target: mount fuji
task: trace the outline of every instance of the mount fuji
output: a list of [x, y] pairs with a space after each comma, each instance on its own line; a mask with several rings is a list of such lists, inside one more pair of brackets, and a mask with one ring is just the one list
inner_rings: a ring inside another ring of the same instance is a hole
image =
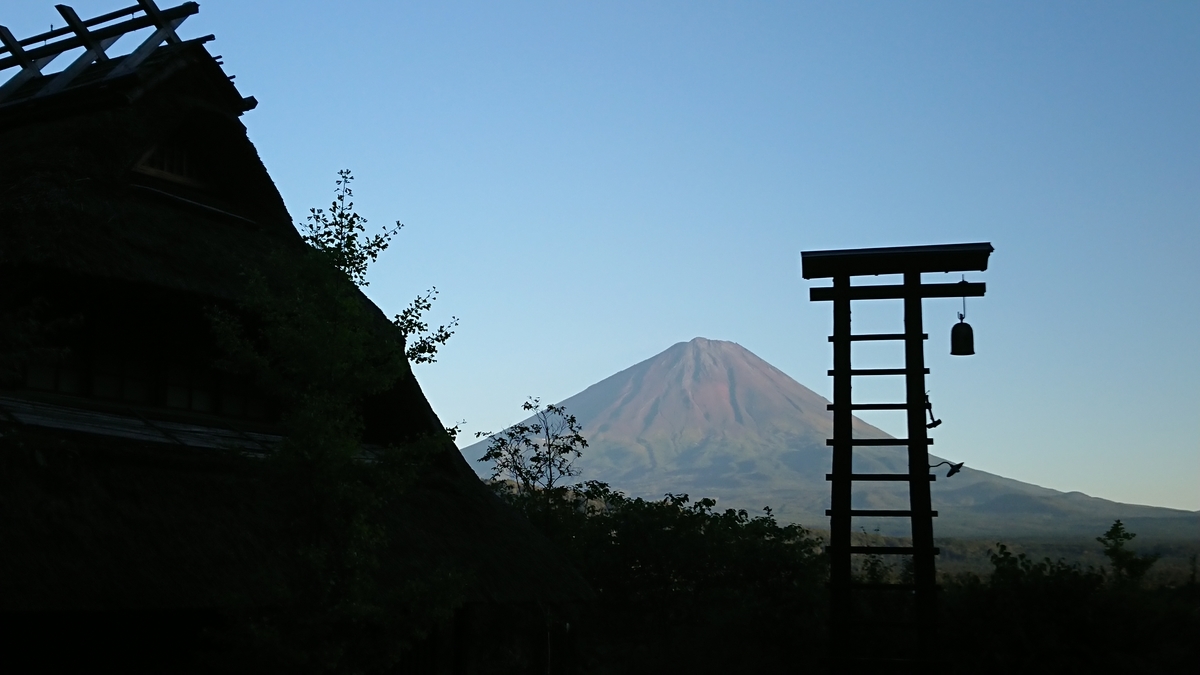
[[[632, 496], [660, 498], [666, 493], [717, 498], [719, 508], [744, 508], [754, 513], [769, 505], [780, 520], [825, 528], [830, 489], [824, 477], [831, 469], [831, 453], [824, 441], [832, 436], [832, 414], [825, 409], [829, 401], [736, 343], [695, 337], [611, 376], [560, 402], [578, 420], [590, 445], [576, 463], [581, 479], [600, 479]], [[1193, 536], [1200, 528], [1200, 513], [1114, 502], [1074, 492], [1066, 493], [968, 468], [947, 481], [942, 474], [932, 486], [934, 507], [941, 512], [934, 526], [940, 536], [1043, 535], [1092, 534], [1102, 532], [1118, 517], [1133, 530], [1154, 536]], [[908, 509], [905, 484], [859, 483], [853, 490], [854, 509]], [[904, 448], [858, 447], [854, 455], [855, 473], [907, 472]], [[905, 537], [909, 526], [904, 519], [856, 519], [855, 525]], [[891, 438], [887, 433], [856, 418], [853, 431], [857, 438]], [[486, 440], [463, 449], [469, 461], [483, 455]]]

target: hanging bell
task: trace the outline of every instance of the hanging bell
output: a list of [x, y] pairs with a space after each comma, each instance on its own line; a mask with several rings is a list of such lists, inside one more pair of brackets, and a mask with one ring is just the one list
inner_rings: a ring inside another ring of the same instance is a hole
[[961, 356], [972, 355], [975, 353], [973, 343], [973, 330], [971, 326], [964, 321], [965, 316], [959, 313], [960, 323], [953, 326], [951, 334], [951, 355]]

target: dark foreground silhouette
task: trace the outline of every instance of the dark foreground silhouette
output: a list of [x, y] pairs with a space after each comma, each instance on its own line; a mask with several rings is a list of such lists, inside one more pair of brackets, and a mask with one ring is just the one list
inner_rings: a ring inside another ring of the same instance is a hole
[[[780, 525], [769, 512], [753, 517], [743, 511], [716, 511], [712, 500], [670, 496], [660, 501], [629, 499], [601, 483], [587, 483], [577, 491], [509, 493], [508, 497], [538, 529], [563, 548], [595, 589], [599, 599], [570, 630], [577, 634], [571, 663], [558, 663], [556, 672], [822, 672], [837, 668], [827, 648], [827, 562], [817, 537], [797, 525]], [[1111, 562], [1100, 569], [1060, 560], [1033, 560], [998, 543], [988, 554], [989, 573], [964, 573], [940, 578], [940, 616], [935, 661], [945, 672], [1191, 672], [1200, 658], [1194, 638], [1200, 628], [1200, 590], [1193, 571], [1182, 585], [1150, 587], [1142, 579], [1156, 558], [1130, 551], [1130, 535], [1119, 521], [1095, 545]], [[881, 583], [903, 581], [911, 566], [865, 555], [854, 570], [857, 581]], [[886, 638], [865, 639], [857, 651], [866, 653], [886, 646]]]

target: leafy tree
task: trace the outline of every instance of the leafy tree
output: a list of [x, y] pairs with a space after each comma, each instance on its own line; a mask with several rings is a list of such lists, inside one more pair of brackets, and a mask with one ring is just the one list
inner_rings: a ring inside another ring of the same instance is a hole
[[593, 587], [599, 599], [583, 620], [583, 630], [592, 637], [588, 657], [606, 663], [612, 672], [651, 672], [668, 669], [695, 672], [784, 672], [795, 667], [797, 635], [819, 640], [824, 609], [823, 584], [828, 566], [816, 537], [799, 525], [780, 525], [769, 509], [756, 516], [744, 510], [717, 509], [715, 499], [690, 500], [688, 495], [669, 494], [658, 500], [631, 498], [599, 481], [586, 481], [567, 493], [568, 498], [549, 503], [548, 515], [530, 520], [560, 547]]
[[388, 667], [432, 622], [448, 613], [459, 593], [458, 581], [442, 570], [397, 567], [410, 556], [392, 555], [400, 547], [393, 507], [415, 479], [418, 470], [446, 440], [441, 433], [366, 452], [362, 443], [365, 426], [360, 410], [365, 399], [385, 392], [411, 373], [411, 363], [429, 362], [451, 333], [445, 326], [431, 333], [420, 317], [430, 307], [430, 295], [421, 296], [392, 323], [381, 321], [361, 291], [369, 266], [388, 245], [400, 226], [372, 236], [365, 235], [365, 220], [353, 211], [350, 171], [341, 171], [329, 213], [314, 209], [301, 233], [307, 245], [303, 250], [281, 249], [261, 260], [258, 268], [246, 271], [246, 286], [237, 308], [212, 310], [214, 331], [226, 354], [225, 367], [245, 372], [282, 404], [285, 438], [269, 460], [286, 503], [297, 564], [288, 583], [292, 604], [284, 614], [255, 623], [256, 647], [272, 642], [298, 670], [374, 670]]
[[1118, 518], [1105, 534], [1095, 539], [1103, 546], [1103, 553], [1109, 560], [1115, 577], [1118, 583], [1136, 586], [1159, 558], [1159, 554], [1140, 555], [1126, 548], [1126, 544], [1136, 537], [1135, 533], [1127, 532], [1122, 522]]
[[[895, 575], [895, 565], [887, 560], [880, 554], [868, 554], [858, 557], [857, 563], [852, 571], [852, 576], [859, 581], [871, 584], [880, 584], [893, 583]], [[874, 528], [874, 538], [869, 535], [865, 528], [860, 527], [863, 536], [863, 540], [866, 545], [880, 545], [876, 542], [881, 539], [879, 533], [880, 527]], [[906, 557], [905, 563], [911, 564], [911, 557]]]
[[994, 588], [1003, 588], [1014, 589], [1018, 587], [1038, 589], [1043, 593], [1049, 590], [1053, 592], [1076, 591], [1083, 593], [1090, 593], [1100, 588], [1103, 582], [1103, 576], [1093, 568], [1082, 569], [1077, 563], [1068, 563], [1065, 559], [1053, 560], [1046, 558], [1040, 561], [1035, 561], [1023, 553], [1015, 554], [1004, 544], [998, 542], [996, 552], [989, 551], [989, 557], [993, 566], [990, 582]]
[[534, 412], [532, 421], [515, 425], [498, 434], [490, 432], [477, 432], [476, 437], [492, 436], [487, 449], [480, 462], [493, 462], [492, 480], [506, 477], [516, 482], [522, 492], [529, 494], [539, 491], [549, 494], [561, 487], [561, 480], [579, 475], [573, 463], [588, 445], [575, 416], [567, 413], [564, 407], [550, 404], [540, 408], [540, 399], [532, 397], [521, 406], [525, 412]]
[[[335, 195], [328, 211], [312, 207], [304, 223], [297, 226], [304, 241], [323, 256], [332, 267], [338, 269], [358, 287], [363, 288], [369, 285], [367, 278], [368, 269], [389, 246], [393, 238], [404, 226], [398, 220], [392, 228], [385, 227], [378, 233], [371, 235], [366, 234], [367, 219], [354, 211], [352, 183], [354, 179], [350, 169], [339, 170], [335, 186]], [[418, 295], [393, 321], [406, 340], [405, 354], [411, 364], [435, 362], [438, 348], [446, 344], [458, 323], [457, 317], [451, 317], [451, 321], [432, 330], [422, 317], [430, 309], [438, 293], [436, 287]]]
[[350, 186], [354, 179], [350, 169], [338, 170], [338, 177], [335, 183], [335, 195], [328, 212], [318, 208], [311, 208], [305, 223], [298, 226], [304, 241], [327, 257], [331, 265], [342, 271], [356, 286], [363, 287], [369, 285], [366, 276], [368, 268], [389, 245], [392, 238], [404, 227], [398, 220], [392, 228], [383, 228], [381, 232], [373, 235], [365, 234], [367, 219], [354, 212], [353, 192]]

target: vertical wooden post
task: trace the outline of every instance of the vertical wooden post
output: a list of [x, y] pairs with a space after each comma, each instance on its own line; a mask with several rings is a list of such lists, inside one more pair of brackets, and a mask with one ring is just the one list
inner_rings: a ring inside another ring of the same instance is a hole
[[906, 272], [904, 276], [905, 295], [904, 301], [907, 417], [909, 485], [913, 552], [917, 631], [914, 653], [920, 655], [929, 654], [927, 641], [933, 631], [936, 618], [936, 576], [934, 558], [931, 494], [929, 474], [928, 439], [926, 425], [922, 301], [921, 276], [919, 272]]
[[833, 432], [830, 539], [830, 587], [832, 647], [835, 660], [844, 658], [851, 646], [852, 634], [849, 624], [851, 620], [851, 540], [851, 493], [853, 465], [853, 448], [851, 441], [853, 432], [851, 366], [851, 317], [850, 276], [834, 277], [833, 324]]

